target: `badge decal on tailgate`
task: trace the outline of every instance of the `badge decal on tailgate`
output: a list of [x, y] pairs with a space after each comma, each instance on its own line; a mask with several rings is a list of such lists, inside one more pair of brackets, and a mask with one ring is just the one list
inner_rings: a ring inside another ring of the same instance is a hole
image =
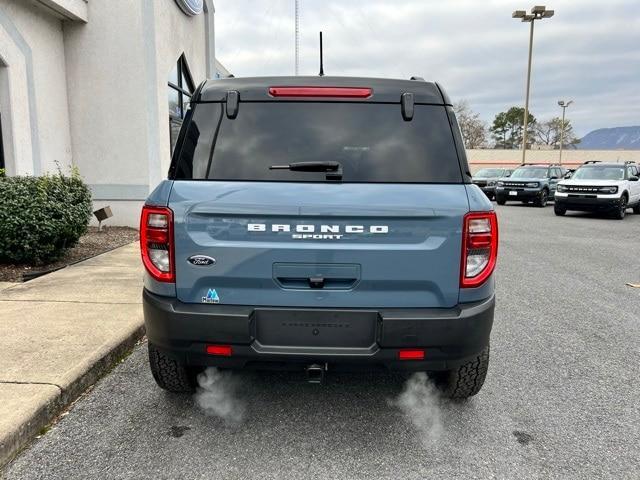
[[217, 304], [220, 302], [219, 296], [218, 295], [215, 289], [209, 289], [207, 293], [207, 295], [202, 297], [202, 303]]

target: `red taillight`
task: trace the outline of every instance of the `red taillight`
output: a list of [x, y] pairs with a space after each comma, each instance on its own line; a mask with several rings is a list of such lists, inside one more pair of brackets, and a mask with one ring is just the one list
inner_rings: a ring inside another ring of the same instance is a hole
[[327, 97], [350, 98], [369, 98], [372, 94], [372, 89], [365, 87], [310, 87], [288, 86], [276, 86], [269, 88], [269, 94], [274, 97]]
[[162, 282], [174, 282], [175, 278], [173, 236], [173, 213], [169, 208], [161, 207], [144, 206], [142, 210], [140, 226], [140, 244], [143, 263], [148, 273], [156, 280]]
[[401, 349], [398, 353], [399, 360], [424, 360], [425, 356], [425, 351], [418, 349]]
[[495, 212], [471, 212], [465, 215], [463, 222], [463, 233], [460, 284], [461, 288], [477, 287], [483, 284], [494, 271], [497, 259], [498, 241], [498, 226]]
[[226, 357], [232, 356], [232, 347], [229, 345], [206, 345], [206, 353], [210, 355], [221, 356], [228, 356]]

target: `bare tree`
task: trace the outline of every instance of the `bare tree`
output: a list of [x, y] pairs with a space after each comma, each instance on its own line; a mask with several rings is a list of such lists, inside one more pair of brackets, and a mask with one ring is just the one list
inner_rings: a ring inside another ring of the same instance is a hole
[[458, 102], [453, 106], [462, 134], [466, 148], [470, 149], [486, 147], [487, 131], [487, 125], [479, 118], [479, 114], [472, 111], [466, 99]]
[[[536, 123], [535, 128], [535, 138], [537, 143], [552, 146], [555, 148], [559, 148], [562, 128], [562, 121], [558, 116], [543, 122]], [[565, 119], [564, 126], [564, 137], [563, 142], [564, 148], [569, 147], [576, 148], [576, 145], [581, 141], [575, 135], [570, 120]]]

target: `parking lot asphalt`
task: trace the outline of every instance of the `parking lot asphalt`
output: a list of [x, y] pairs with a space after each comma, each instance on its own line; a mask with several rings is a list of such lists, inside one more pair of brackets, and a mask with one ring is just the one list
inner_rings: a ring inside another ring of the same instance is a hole
[[[497, 208], [501, 228], [500, 254], [497, 275], [497, 308], [492, 340], [491, 364], [484, 389], [470, 401], [455, 404], [441, 399], [418, 376], [404, 395], [405, 378], [390, 374], [329, 375], [324, 386], [305, 383], [301, 375], [272, 373], [236, 373], [223, 379], [221, 391], [211, 391], [202, 398], [165, 393], [156, 387], [146, 364], [146, 345], [137, 346], [132, 355], [88, 392], [63, 419], [5, 468], [2, 477], [9, 479], [56, 478], [367, 478], [419, 479], [430, 478], [640, 478], [640, 290], [626, 286], [625, 282], [640, 283], [640, 215], [630, 214], [622, 221], [576, 214], [556, 218], [551, 207], [543, 209], [510, 204]], [[201, 408], [207, 401], [219, 410], [229, 409], [226, 420]]]

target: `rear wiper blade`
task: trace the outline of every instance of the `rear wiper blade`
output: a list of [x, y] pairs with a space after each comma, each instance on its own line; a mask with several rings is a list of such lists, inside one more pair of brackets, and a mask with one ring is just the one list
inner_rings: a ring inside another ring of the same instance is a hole
[[284, 169], [294, 171], [317, 172], [334, 172], [340, 170], [341, 166], [339, 162], [331, 161], [316, 161], [314, 162], [296, 162], [285, 165], [275, 165], [269, 166], [270, 170], [277, 170]]
[[296, 162], [285, 165], [275, 165], [269, 166], [270, 170], [282, 170], [284, 169], [292, 171], [311, 172], [326, 172], [326, 180], [334, 180], [338, 181], [342, 180], [343, 173], [341, 164], [339, 162], [331, 161], [316, 161], [314, 162]]

